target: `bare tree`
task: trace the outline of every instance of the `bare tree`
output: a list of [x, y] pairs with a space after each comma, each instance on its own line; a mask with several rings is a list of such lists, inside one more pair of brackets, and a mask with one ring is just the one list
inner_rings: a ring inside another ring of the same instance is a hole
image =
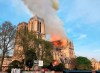
[[4, 59], [5, 55], [14, 48], [15, 36], [16, 31], [16, 27], [9, 22], [8, 21], [4, 22], [1, 26], [0, 24], [0, 50], [2, 51], [1, 54], [2, 54], [1, 61], [0, 70], [2, 67], [2, 66]]

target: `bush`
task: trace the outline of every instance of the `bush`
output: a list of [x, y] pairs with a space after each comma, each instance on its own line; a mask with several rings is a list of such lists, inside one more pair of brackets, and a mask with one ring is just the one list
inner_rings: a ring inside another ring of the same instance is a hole
[[53, 67], [51, 63], [48, 67], [49, 70], [56, 71], [63, 71], [65, 68], [63, 64], [61, 63], [58, 65], [54, 66]]
[[20, 68], [22, 64], [20, 61], [15, 60], [13, 61], [9, 64], [7, 72], [10, 73], [11, 73], [11, 69], [14, 68]]

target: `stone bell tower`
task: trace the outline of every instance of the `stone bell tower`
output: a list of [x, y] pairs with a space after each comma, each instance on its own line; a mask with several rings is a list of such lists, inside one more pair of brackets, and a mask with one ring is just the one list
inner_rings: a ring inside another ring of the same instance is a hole
[[34, 17], [32, 17], [29, 21], [28, 26], [28, 30], [33, 32], [37, 34], [37, 38], [40, 38], [40, 36], [43, 40], [45, 37], [45, 27], [44, 20], [43, 19], [36, 16]]
[[[17, 26], [17, 31], [22, 31], [19, 29], [24, 29], [24, 32], [26, 30], [31, 31], [36, 34], [37, 38], [40, 38], [45, 39], [45, 27], [44, 20], [43, 19], [36, 16], [34, 17], [32, 17], [27, 24], [26, 22], [19, 23], [18, 28]], [[18, 44], [15, 44], [14, 52], [13, 56], [13, 60], [17, 60], [22, 61], [20, 60], [24, 59], [23, 51], [23, 47]], [[19, 34], [16, 34], [16, 38], [15, 41], [22, 40], [19, 38]], [[21, 35], [21, 34], [20, 33], [20, 35]]]
[[[14, 52], [13, 56], [13, 60], [16, 60], [21, 61], [22, 60], [24, 56], [23, 55], [23, 47], [17, 43], [15, 43]], [[17, 33], [17, 32], [21, 31], [23, 28], [24, 32], [28, 27], [27, 23], [25, 22], [21, 22], [20, 24], [19, 22], [16, 33], [15, 42], [19, 41], [20, 40], [21, 40], [19, 36], [21, 34]]]

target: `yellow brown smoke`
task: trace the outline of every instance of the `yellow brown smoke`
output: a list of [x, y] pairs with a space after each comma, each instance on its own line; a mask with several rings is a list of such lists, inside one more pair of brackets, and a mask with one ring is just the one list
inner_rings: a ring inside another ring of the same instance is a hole
[[57, 15], [57, 11], [59, 8], [59, 4], [58, 0], [23, 0], [24, 4], [26, 5], [33, 15], [33, 16], [37, 15], [39, 17], [44, 19], [45, 25], [46, 34], [49, 34], [51, 37], [55, 35], [60, 36], [62, 38], [66, 38], [65, 31], [64, 33], [63, 23], [59, 17]]
[[57, 11], [59, 9], [59, 5], [58, 0], [51, 0], [52, 2], [53, 9], [54, 7]]

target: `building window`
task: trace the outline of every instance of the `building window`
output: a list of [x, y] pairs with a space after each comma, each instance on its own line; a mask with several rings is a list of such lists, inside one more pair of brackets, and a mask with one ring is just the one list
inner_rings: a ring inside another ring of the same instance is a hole
[[38, 22], [37, 30], [40, 34], [41, 32], [41, 22]]

